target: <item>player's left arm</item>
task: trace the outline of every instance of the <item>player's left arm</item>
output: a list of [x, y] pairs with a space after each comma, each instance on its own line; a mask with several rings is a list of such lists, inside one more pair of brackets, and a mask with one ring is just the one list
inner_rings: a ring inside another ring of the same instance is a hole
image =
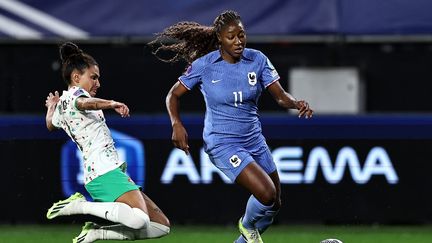
[[81, 96], [76, 99], [76, 107], [80, 110], [98, 110], [109, 109], [113, 109], [119, 114], [123, 117], [128, 117], [129, 115], [129, 109], [127, 105], [123, 103], [112, 100], [101, 99], [99, 98]]
[[295, 98], [290, 94], [283, 89], [279, 82], [280, 81], [275, 81], [266, 88], [278, 104], [280, 106], [287, 109], [297, 109], [299, 112], [298, 116], [308, 118], [312, 117], [313, 113], [313, 110], [312, 110], [307, 102], [303, 100], [298, 100]]

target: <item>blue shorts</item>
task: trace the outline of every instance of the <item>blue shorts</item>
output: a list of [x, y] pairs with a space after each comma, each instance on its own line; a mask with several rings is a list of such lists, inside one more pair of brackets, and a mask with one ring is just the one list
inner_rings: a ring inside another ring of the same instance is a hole
[[229, 144], [223, 145], [222, 149], [218, 149], [219, 152], [213, 153], [211, 150], [207, 152], [212, 163], [220, 170], [233, 182], [245, 167], [250, 163], [255, 161], [268, 175], [276, 170], [276, 166], [273, 160], [272, 155], [265, 141], [261, 142], [252, 146], [244, 146], [237, 144]]

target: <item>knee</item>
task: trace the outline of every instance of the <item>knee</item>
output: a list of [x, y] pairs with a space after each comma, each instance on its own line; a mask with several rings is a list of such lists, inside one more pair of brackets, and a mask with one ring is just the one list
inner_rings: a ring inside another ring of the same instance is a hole
[[154, 222], [150, 222], [149, 226], [147, 228], [139, 230], [137, 233], [139, 234], [137, 235], [136, 236], [135, 240], [142, 239], [148, 239], [159, 238], [168, 235], [170, 232], [170, 227], [165, 226], [165, 225]]
[[151, 222], [155, 222], [159, 224], [163, 225], [167, 227], [171, 227], [169, 219], [167, 217], [163, 217], [161, 218], [157, 218], [153, 219], [152, 217]]
[[280, 200], [277, 198], [277, 194], [276, 190], [274, 186], [272, 186], [268, 188], [265, 188], [261, 194], [261, 195], [259, 198], [260, 202], [265, 205], [277, 205]]
[[157, 238], [160, 237], [167, 235], [170, 233], [170, 227], [165, 225], [156, 223], [154, 222], [150, 222], [150, 227], [151, 227], [153, 232]]
[[162, 224], [168, 227], [171, 227], [170, 222], [168, 218], [165, 218], [164, 222]]
[[167, 227], [171, 227], [169, 219], [166, 216], [162, 211], [158, 209], [158, 213], [154, 214], [151, 219], [151, 222], [155, 222], [165, 226]]

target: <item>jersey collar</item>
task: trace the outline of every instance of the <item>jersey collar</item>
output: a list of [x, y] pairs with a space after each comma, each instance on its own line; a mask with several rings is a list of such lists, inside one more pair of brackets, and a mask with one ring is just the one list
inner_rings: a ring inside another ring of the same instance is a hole
[[[210, 62], [213, 63], [215, 63], [223, 60], [222, 56], [221, 55], [219, 50], [215, 50], [210, 58]], [[253, 61], [254, 59], [254, 58], [251, 54], [253, 53], [249, 52], [247, 48], [245, 48], [242, 54], [242, 59], [248, 60], [249, 61]]]

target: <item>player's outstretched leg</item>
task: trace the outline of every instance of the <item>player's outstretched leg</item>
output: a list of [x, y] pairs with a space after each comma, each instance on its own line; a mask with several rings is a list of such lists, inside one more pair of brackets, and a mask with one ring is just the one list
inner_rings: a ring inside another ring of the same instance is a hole
[[82, 229], [79, 235], [73, 239], [73, 243], [87, 243], [94, 242], [94, 240], [91, 240], [89, 236], [92, 229], [97, 229], [101, 227], [95, 223], [91, 222], [86, 222], [82, 228]]
[[116, 223], [120, 223], [128, 227], [135, 229], [141, 229], [147, 227], [150, 221], [148, 214], [139, 208], [133, 208], [126, 204], [121, 202], [90, 202], [86, 201], [84, 196], [79, 193], [76, 193], [66, 200], [62, 200], [54, 204], [47, 212], [47, 218], [50, 219], [64, 215], [87, 214], [99, 217]]
[[83, 212], [82, 211], [80, 203], [85, 202], [87, 202], [86, 201], [85, 197], [81, 194], [77, 192], [66, 199], [53, 204], [53, 205], [48, 211], [46, 215], [47, 219], [52, 219], [58, 216], [68, 215], [75, 214]]
[[90, 222], [86, 222], [82, 229], [81, 233], [73, 239], [73, 243], [90, 243], [99, 240], [137, 240], [159, 238], [169, 234], [170, 228], [164, 225], [154, 222], [150, 222], [149, 226], [145, 228], [136, 230], [125, 226], [121, 224], [110, 225], [106, 226], [100, 226], [94, 223]]
[[90, 243], [94, 242], [98, 240], [134, 240], [135, 238], [134, 233], [135, 229], [130, 228], [120, 224], [109, 226], [100, 226], [92, 222], [86, 222], [81, 231], [79, 235], [73, 239], [73, 243]]
[[262, 239], [257, 229], [256, 228], [250, 229], [245, 228], [243, 225], [242, 220], [243, 222], [243, 218], [242, 216], [239, 220], [238, 224], [238, 228], [246, 243], [263, 243]]
[[168, 235], [170, 231], [170, 227], [167, 226], [156, 222], [150, 222], [149, 227], [139, 230], [135, 231], [135, 239], [148, 239], [159, 238]]

